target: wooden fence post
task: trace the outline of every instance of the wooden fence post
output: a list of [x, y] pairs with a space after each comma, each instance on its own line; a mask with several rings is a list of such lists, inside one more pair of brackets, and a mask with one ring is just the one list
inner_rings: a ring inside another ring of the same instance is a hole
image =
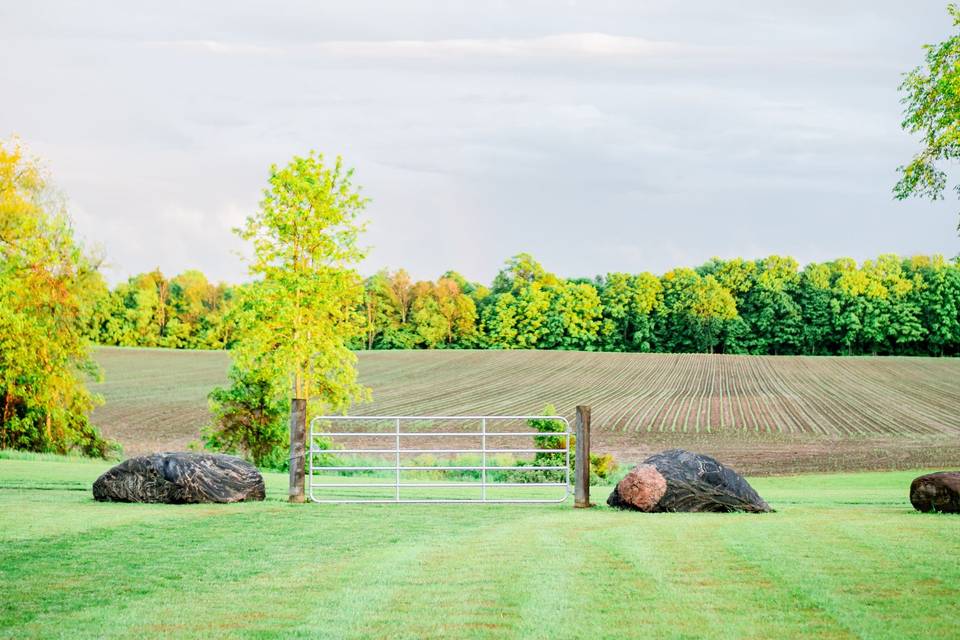
[[305, 499], [305, 456], [306, 434], [306, 399], [293, 398], [291, 402], [290, 423], [290, 456], [289, 479], [289, 503], [303, 503]]
[[589, 494], [590, 490], [590, 406], [576, 406], [576, 439], [575, 462], [575, 500], [574, 507], [579, 508], [591, 507]]

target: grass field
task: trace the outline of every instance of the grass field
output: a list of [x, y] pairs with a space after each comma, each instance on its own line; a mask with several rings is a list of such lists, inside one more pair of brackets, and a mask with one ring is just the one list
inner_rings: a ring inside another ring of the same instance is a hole
[[[771, 514], [637, 514], [606, 509], [574, 510], [570, 506], [350, 505], [291, 505], [284, 503], [285, 477], [268, 473], [268, 501], [253, 504], [168, 506], [95, 503], [90, 495], [91, 482], [107, 467], [103, 463], [15, 457], [0, 460], [0, 638], [92, 637], [547, 638], [788, 638], [806, 635], [824, 638], [954, 638], [960, 625], [960, 517], [914, 513], [906, 497], [913, 471], [752, 479], [753, 484], [778, 512]], [[594, 501], [602, 503], [607, 491], [594, 488]]]
[[[549, 402], [570, 418], [577, 403], [593, 407], [594, 450], [614, 453], [621, 461], [636, 461], [668, 446], [680, 446], [715, 455], [739, 469], [759, 474], [960, 465], [960, 359], [837, 357], [787, 357], [504, 351], [409, 351], [360, 353], [361, 380], [373, 389], [374, 403], [355, 407], [355, 414], [537, 414]], [[186, 447], [208, 420], [206, 395], [213, 386], [224, 383], [230, 356], [226, 353], [102, 348], [95, 351], [107, 380], [94, 388], [106, 397], [106, 404], [95, 411], [94, 418], [107, 435], [121, 442], [127, 454]]]

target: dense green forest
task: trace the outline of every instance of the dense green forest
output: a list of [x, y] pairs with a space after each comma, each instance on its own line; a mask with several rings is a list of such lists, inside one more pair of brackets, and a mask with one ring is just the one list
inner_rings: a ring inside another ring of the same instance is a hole
[[[611, 273], [593, 278], [562, 278], [548, 272], [529, 255], [522, 254], [509, 260], [490, 286], [479, 285], [451, 271], [435, 281], [414, 282], [404, 270], [379, 272], [365, 281], [364, 304], [355, 310], [365, 322], [365, 337], [351, 346], [358, 349], [476, 348], [654, 352], [712, 352], [766, 354], [852, 354], [953, 356], [960, 354], [960, 261], [934, 256], [900, 257], [888, 254], [859, 264], [847, 258], [801, 267], [793, 258], [774, 256], [756, 260], [713, 260], [697, 268], [677, 268], [659, 276], [649, 273]], [[89, 316], [88, 335], [95, 342], [110, 345], [207, 349], [232, 347], [237, 338], [247, 285], [212, 284], [198, 271], [189, 271], [170, 279], [155, 271], [133, 277], [109, 291], [104, 286]]]
[[232, 347], [238, 318], [229, 315], [239, 287], [209, 283], [205, 275], [198, 271], [190, 270], [168, 280], [159, 270], [132, 277], [110, 290], [102, 283], [88, 322], [88, 335], [95, 342], [110, 345], [202, 349], [219, 349]]

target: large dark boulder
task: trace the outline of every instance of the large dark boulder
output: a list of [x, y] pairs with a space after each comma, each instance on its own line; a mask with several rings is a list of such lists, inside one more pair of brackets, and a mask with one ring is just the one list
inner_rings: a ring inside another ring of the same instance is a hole
[[960, 471], [952, 472], [939, 472], [918, 477], [912, 481], [910, 489], [910, 502], [918, 511], [929, 512], [960, 513]]
[[711, 457], [678, 449], [672, 449], [653, 455], [629, 472], [618, 484], [607, 500], [607, 504], [613, 507], [648, 512], [771, 512], [771, 508], [739, 474], [723, 465]]
[[219, 454], [178, 452], [174, 453], [160, 453], [129, 459], [113, 467], [98, 478], [92, 487], [95, 500], [104, 501], [159, 503], [224, 503], [265, 499], [265, 489], [263, 477], [253, 465], [237, 457]]

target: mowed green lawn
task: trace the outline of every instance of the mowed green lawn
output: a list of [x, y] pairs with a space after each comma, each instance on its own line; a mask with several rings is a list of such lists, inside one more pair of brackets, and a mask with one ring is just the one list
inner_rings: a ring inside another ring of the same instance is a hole
[[[913, 472], [759, 478], [753, 484], [778, 511], [773, 514], [637, 514], [607, 509], [575, 510], [567, 505], [290, 505], [284, 502], [285, 477], [268, 475], [268, 501], [248, 504], [167, 506], [96, 503], [89, 486], [106, 464], [49, 460], [0, 459], [0, 637], [54, 637], [585, 638], [748, 637], [753, 638], [816, 637], [956, 638], [960, 621], [960, 516], [916, 514], [905, 497]], [[594, 501], [603, 503], [607, 491], [594, 488]]]

